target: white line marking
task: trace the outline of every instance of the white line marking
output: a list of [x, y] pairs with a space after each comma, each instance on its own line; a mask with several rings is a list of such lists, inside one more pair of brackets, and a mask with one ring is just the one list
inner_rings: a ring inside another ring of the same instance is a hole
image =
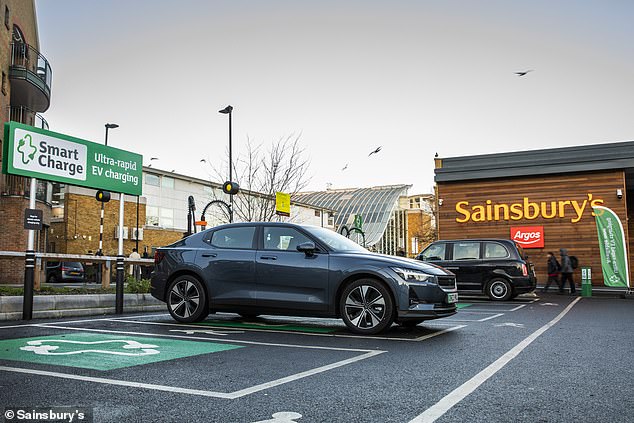
[[236, 399], [257, 392], [304, 378], [366, 359], [383, 353], [386, 351], [371, 351], [362, 355], [333, 363], [289, 376], [229, 393], [184, 388], [162, 385], [142, 383], [112, 379], [93, 377], [46, 371], [3, 366], [0, 366], [0, 371], [6, 371], [20, 373], [54, 377], [65, 379], [84, 381], [113, 385], [154, 390], [160, 391], [181, 393], [185, 394], [226, 399]]
[[510, 310], [510, 312], [513, 312], [525, 307], [526, 307], [526, 304], [525, 304], [518, 306]]
[[504, 315], [504, 313], [498, 313], [498, 314], [491, 316], [478, 320], [476, 321], [481, 322], [482, 322], [496, 318]]
[[408, 423], [432, 423], [469, 395], [501, 369], [531, 344], [536, 339], [551, 327], [560, 321], [582, 297], [578, 297], [556, 317], [548, 323], [530, 335], [486, 368], [450, 393], [424, 412], [413, 419]]
[[414, 341], [418, 341], [419, 342], [439, 335], [466, 327], [466, 325], [458, 325], [430, 334], [424, 335], [418, 338], [414, 339]]

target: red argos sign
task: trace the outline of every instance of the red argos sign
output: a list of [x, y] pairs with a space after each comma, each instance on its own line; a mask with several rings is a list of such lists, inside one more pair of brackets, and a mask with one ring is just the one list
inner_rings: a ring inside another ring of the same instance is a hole
[[544, 248], [544, 233], [543, 226], [524, 226], [522, 227], [511, 227], [511, 231], [510, 236], [512, 240], [516, 242], [521, 246], [526, 249], [531, 248]]

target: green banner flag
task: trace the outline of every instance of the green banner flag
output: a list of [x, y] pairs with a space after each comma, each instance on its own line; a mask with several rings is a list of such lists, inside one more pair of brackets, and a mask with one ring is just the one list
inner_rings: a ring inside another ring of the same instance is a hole
[[629, 287], [629, 275], [626, 244], [623, 227], [619, 218], [611, 209], [601, 206], [593, 207], [597, 229], [604, 281], [605, 286], [618, 287]]

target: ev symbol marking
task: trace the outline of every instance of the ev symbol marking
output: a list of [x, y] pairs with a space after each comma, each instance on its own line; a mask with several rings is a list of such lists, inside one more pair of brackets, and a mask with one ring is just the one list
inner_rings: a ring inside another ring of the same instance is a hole
[[[37, 150], [33, 143], [32, 138], [30, 134], [26, 134], [23, 138], [19, 140], [18, 145], [17, 151], [21, 154], [22, 158], [22, 163], [26, 165], [33, 159]], [[32, 151], [29, 154], [28, 150]], [[28, 138], [28, 145], [26, 144]], [[28, 156], [28, 161], [27, 159]]]
[[[35, 340], [26, 342], [29, 345], [19, 348], [23, 351], [29, 351], [39, 355], [70, 355], [86, 353], [94, 353], [127, 356], [142, 356], [158, 354], [161, 352], [155, 349], [158, 345], [144, 344], [131, 340], [109, 340], [89, 342], [66, 340]], [[121, 348], [127, 351], [120, 351], [104, 349], [93, 349], [89, 347], [86, 349], [76, 349], [76, 345], [100, 345], [103, 344], [110, 344], [108, 348]], [[60, 348], [65, 349], [70, 349], [67, 351], [58, 351]], [[53, 343], [58, 343], [63, 345], [50, 345]], [[117, 343], [122, 345], [112, 345]]]

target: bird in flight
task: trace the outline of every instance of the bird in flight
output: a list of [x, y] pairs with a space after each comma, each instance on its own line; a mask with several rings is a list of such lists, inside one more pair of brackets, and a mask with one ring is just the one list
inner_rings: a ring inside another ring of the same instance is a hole
[[525, 70], [527, 71], [515, 72], [515, 74], [521, 77], [526, 75], [528, 73], [534, 70]]
[[368, 156], [372, 155], [373, 154], [379, 153], [381, 150], [382, 146], [377, 147], [374, 151], [373, 149], [372, 153], [371, 151]]
[[346, 165], [341, 169], [341, 171], [345, 171], [348, 167], [348, 163], [344, 164]]

